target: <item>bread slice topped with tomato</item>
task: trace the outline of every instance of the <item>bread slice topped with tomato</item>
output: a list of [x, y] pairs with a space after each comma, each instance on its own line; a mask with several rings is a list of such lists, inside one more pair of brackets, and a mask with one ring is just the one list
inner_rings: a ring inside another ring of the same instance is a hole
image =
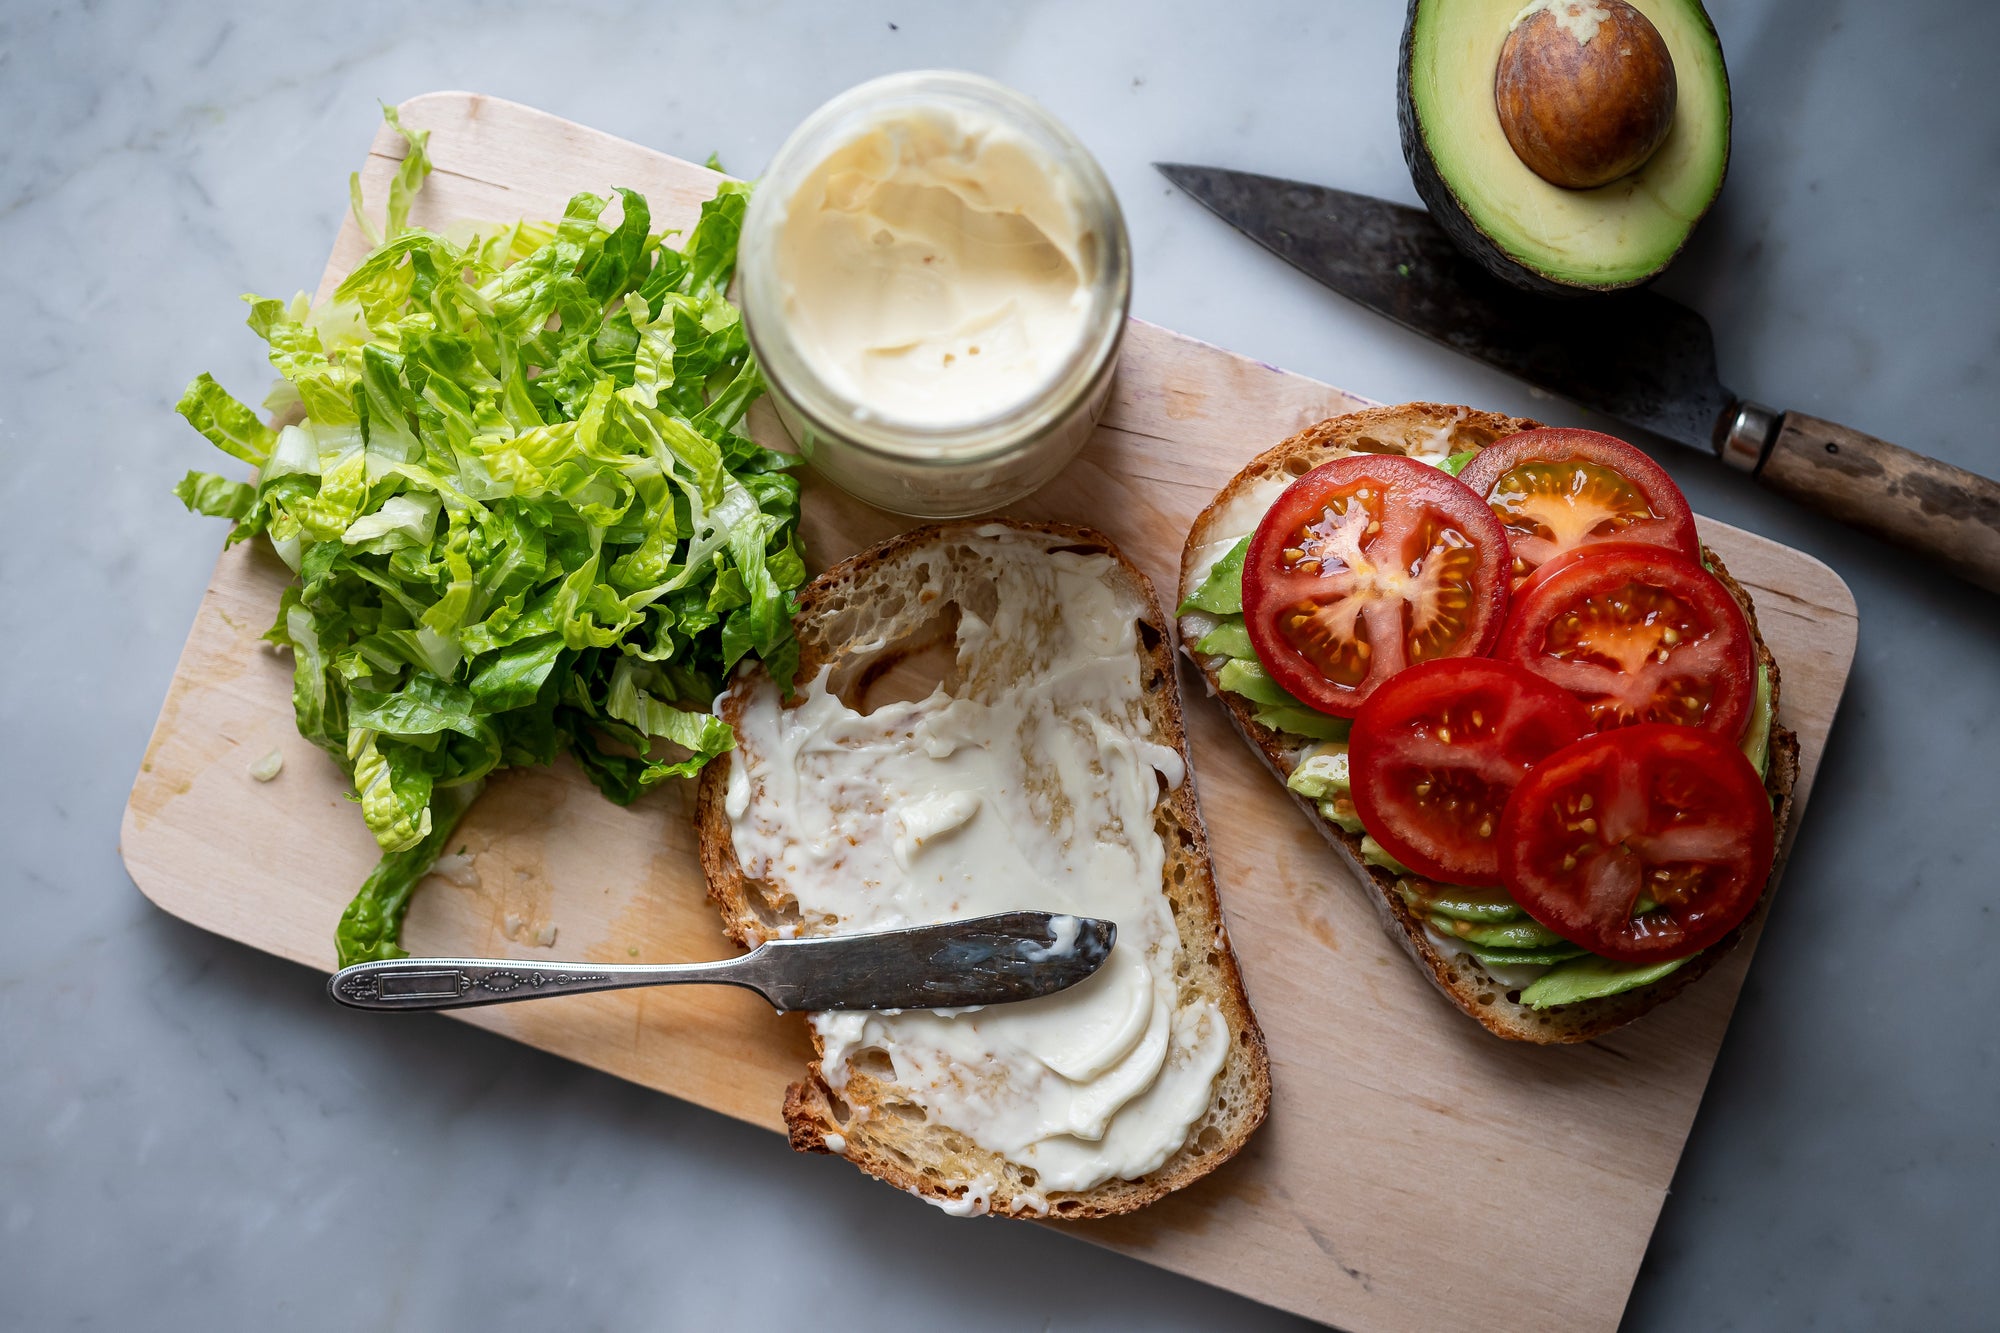
[[1796, 778], [1797, 739], [1777, 722], [1781, 679], [1748, 595], [1698, 537], [1687, 503], [1666, 473], [1636, 448], [1612, 437], [1459, 407], [1414, 402], [1335, 417], [1300, 432], [1253, 459], [1196, 519], [1182, 554], [1178, 635], [1241, 734], [1366, 883], [1388, 931], [1458, 1008], [1500, 1037], [1541, 1044], [1584, 1041], [1638, 1017], [1699, 978], [1738, 941], [1765, 901]]

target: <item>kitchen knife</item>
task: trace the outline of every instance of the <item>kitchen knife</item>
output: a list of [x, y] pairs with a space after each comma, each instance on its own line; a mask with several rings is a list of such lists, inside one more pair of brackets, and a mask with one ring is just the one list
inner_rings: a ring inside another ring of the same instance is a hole
[[732, 984], [758, 991], [780, 1012], [803, 1010], [956, 1008], [1014, 1002], [1061, 991], [1090, 977], [1104, 961], [1115, 942], [1116, 924], [1101, 919], [1022, 911], [902, 929], [839, 936], [773, 940], [734, 960], [674, 965], [414, 958], [359, 963], [334, 973], [327, 986], [332, 998], [351, 1007], [378, 1010], [444, 1009], [660, 984]]
[[1801, 503], [1936, 561], [1981, 587], [2000, 592], [2000, 484], [1835, 423], [1796, 412], [1780, 412], [1732, 394], [1718, 379], [1711, 330], [1702, 315], [1645, 289], [1564, 301], [1534, 296], [1501, 283], [1460, 251], [1424, 210], [1327, 187], [1219, 168], [1156, 163], [1169, 180], [1237, 229], [1334, 291], [1425, 335], [1561, 397], [1719, 458]]

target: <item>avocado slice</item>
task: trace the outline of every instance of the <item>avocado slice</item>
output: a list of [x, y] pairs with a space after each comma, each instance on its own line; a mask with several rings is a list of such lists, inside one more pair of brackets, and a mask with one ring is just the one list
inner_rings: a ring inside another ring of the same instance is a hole
[[1299, 702], [1279, 685], [1253, 655], [1248, 659], [1233, 657], [1224, 663], [1218, 674], [1218, 683], [1221, 689], [1234, 693], [1256, 704], [1271, 706], [1298, 706]]
[[1343, 742], [1320, 742], [1308, 747], [1301, 755], [1286, 783], [1287, 789], [1316, 801], [1348, 796], [1351, 790], [1347, 746]]
[[1635, 965], [1617, 962], [1597, 955], [1587, 954], [1556, 966], [1522, 990], [1519, 1002], [1531, 1008], [1541, 1009], [1614, 995], [1656, 982], [1681, 967], [1689, 959], [1683, 958], [1652, 965]]
[[1225, 616], [1195, 644], [1195, 649], [1198, 653], [1244, 659], [1255, 658], [1254, 650], [1249, 640], [1243, 616]]
[[1245, 536], [1213, 566], [1200, 587], [1179, 605], [1176, 614], [1185, 615], [1195, 610], [1217, 615], [1233, 615], [1242, 613], [1242, 571], [1252, 534]]
[[1387, 870], [1393, 874], [1406, 876], [1412, 873], [1389, 853], [1386, 848], [1370, 834], [1363, 834], [1361, 841], [1361, 853], [1363, 861], [1367, 864]]
[[1497, 923], [1484, 923], [1450, 918], [1439, 913], [1430, 918], [1430, 926], [1444, 937], [1457, 939], [1468, 944], [1496, 949], [1539, 950], [1552, 948], [1567, 943], [1564, 939], [1533, 920], [1521, 919]]
[[1752, 717], [1741, 743], [1741, 750], [1761, 775], [1769, 777], [1769, 747], [1773, 716], [1771, 701], [1771, 678], [1767, 666], [1759, 660], [1756, 670], [1756, 684]]
[[1551, 966], [1584, 956], [1588, 952], [1579, 946], [1564, 941], [1544, 949], [1513, 950], [1507, 949], [1490, 949], [1474, 946], [1468, 950], [1473, 958], [1489, 968], [1498, 967]]
[[1350, 834], [1359, 837], [1365, 835], [1365, 828], [1350, 798], [1340, 797], [1320, 800], [1316, 805], [1321, 816]]
[[1498, 923], [1521, 920], [1527, 914], [1502, 888], [1483, 889], [1430, 884], [1420, 879], [1410, 878], [1398, 883], [1407, 902], [1432, 914], [1463, 921], [1482, 923]]
[[1502, 127], [1493, 84], [1501, 53], [1515, 19], [1528, 15], [1520, 0], [1411, 0], [1399, 61], [1399, 120], [1404, 154], [1421, 199], [1455, 242], [1500, 278], [1546, 296], [1634, 287], [1657, 274], [1674, 258], [1721, 189], [1729, 156], [1731, 108], [1727, 71], [1715, 29], [1698, 0], [1629, 0], [1656, 27], [1670, 54], [1678, 90], [1670, 129], [1658, 151], [1632, 173], [1593, 189], [1566, 189], [1542, 179], [1517, 156]]

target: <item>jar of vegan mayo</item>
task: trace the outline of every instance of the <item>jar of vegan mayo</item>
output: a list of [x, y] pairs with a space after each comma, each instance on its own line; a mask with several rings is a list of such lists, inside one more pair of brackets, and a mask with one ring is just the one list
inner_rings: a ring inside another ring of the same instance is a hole
[[1064, 128], [1028, 99], [990, 80], [962, 73], [927, 71], [887, 76], [848, 91], [811, 115], [781, 148], [752, 198], [741, 239], [739, 292], [749, 337], [786, 428], [815, 469], [860, 499], [904, 514], [942, 518], [980, 513], [1019, 499], [1053, 478], [1087, 440], [1108, 395], [1130, 296], [1130, 249], [1116, 198], [1097, 163]]

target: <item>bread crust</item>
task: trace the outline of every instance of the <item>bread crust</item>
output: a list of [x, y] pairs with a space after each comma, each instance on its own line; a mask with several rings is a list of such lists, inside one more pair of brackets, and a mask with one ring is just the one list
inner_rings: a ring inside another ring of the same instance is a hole
[[[1156, 824], [1168, 839], [1168, 894], [1179, 932], [1177, 963], [1214, 967], [1215, 997], [1232, 1039], [1205, 1117], [1161, 1167], [1136, 1180], [1111, 1180], [1084, 1192], [1038, 1191], [1018, 1168], [991, 1153], [991, 1195], [978, 1207], [969, 1182], [926, 1167], [926, 1145], [943, 1128], [876, 1111], [900, 1101], [895, 1087], [877, 1074], [850, 1067], [842, 1093], [836, 1094], [822, 1068], [823, 1049], [815, 1032], [814, 1057], [801, 1080], [789, 1086], [783, 1108], [790, 1144], [797, 1151], [839, 1154], [891, 1185], [964, 1211], [1083, 1220], [1127, 1213], [1193, 1182], [1234, 1156], [1266, 1117], [1270, 1098], [1269, 1059], [1224, 922], [1191, 776], [1163, 795], [1155, 808]], [[844, 646], [823, 634], [831, 608], [846, 594], [888, 576], [905, 556], [993, 526], [1055, 538], [1057, 548], [1107, 554], [1143, 610], [1140, 649], [1154, 739], [1189, 761], [1168, 624], [1149, 581], [1102, 533], [1066, 525], [1007, 519], [927, 526], [901, 534], [828, 569], [801, 590], [794, 622], [801, 646], [801, 682], [838, 663]], [[731, 758], [727, 754], [703, 771], [695, 816], [709, 892], [733, 941], [750, 948], [775, 932], [759, 905], [759, 886], [742, 872], [724, 806]], [[722, 716], [734, 725], [761, 665], [745, 663], [721, 701]]]
[[[1538, 1010], [1519, 1004], [1519, 992], [1501, 986], [1474, 960], [1440, 951], [1396, 886], [1397, 876], [1363, 860], [1361, 839], [1323, 817], [1312, 800], [1286, 792], [1351, 867], [1373, 903], [1384, 928], [1447, 999], [1489, 1031], [1505, 1039], [1542, 1045], [1589, 1041], [1642, 1016], [1705, 975], [1761, 919], [1770, 898], [1769, 881], [1752, 915], [1718, 942], [1660, 981], [1617, 995]], [[1232, 479], [1194, 521], [1183, 551], [1179, 577], [1184, 592], [1199, 549], [1227, 535], [1208, 530], [1235, 498], [1260, 481], [1295, 477], [1317, 465], [1352, 452], [1394, 452], [1397, 441], [1430, 439], [1439, 431], [1451, 431], [1457, 448], [1480, 448], [1504, 436], [1541, 426], [1537, 421], [1435, 403], [1412, 403], [1370, 409], [1326, 420], [1301, 431], [1258, 456]], [[1766, 788], [1773, 800], [1777, 843], [1783, 848], [1798, 770], [1796, 734], [1776, 723], [1782, 693], [1779, 667], [1759, 631], [1753, 601], [1710, 548], [1702, 547], [1709, 566], [1746, 613], [1759, 660], [1770, 674], [1773, 718]], [[1197, 666], [1234, 727], [1283, 785], [1295, 766], [1299, 748], [1255, 721], [1250, 703], [1220, 688], [1218, 676], [1224, 657], [1195, 653], [1184, 623], [1177, 625], [1185, 655]]]

